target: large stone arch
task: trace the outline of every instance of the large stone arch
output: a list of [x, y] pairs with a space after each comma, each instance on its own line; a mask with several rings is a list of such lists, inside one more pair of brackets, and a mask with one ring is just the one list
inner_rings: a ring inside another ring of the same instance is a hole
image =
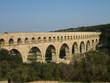
[[90, 51], [90, 41], [88, 40], [86, 44], [86, 52]]
[[85, 51], [85, 45], [83, 41], [80, 43], [80, 50], [79, 48], [80, 52], [80, 53], [84, 53]]
[[2, 39], [0, 39], [0, 45], [5, 45], [5, 41], [2, 37]]
[[40, 62], [42, 58], [41, 54], [41, 50], [37, 47], [35, 46], [31, 48], [28, 53], [28, 57], [27, 58], [28, 62], [37, 62], [35, 61]]
[[72, 54], [74, 54], [78, 53], [78, 45], [75, 41], [72, 46]]
[[9, 50], [9, 52], [11, 55], [16, 56], [22, 61], [23, 61], [22, 55], [20, 51], [17, 49], [13, 49]]
[[60, 52], [59, 57], [61, 59], [67, 59], [67, 56], [68, 58], [70, 54], [69, 50], [69, 48], [68, 44], [64, 43], [63, 43], [60, 48]]
[[56, 61], [56, 56], [57, 58], [56, 53], [56, 49], [54, 45], [49, 45], [46, 49], [45, 56], [45, 60], [47, 63]]

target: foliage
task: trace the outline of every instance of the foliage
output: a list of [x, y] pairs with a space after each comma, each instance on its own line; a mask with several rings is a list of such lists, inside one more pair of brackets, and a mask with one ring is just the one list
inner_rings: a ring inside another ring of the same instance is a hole
[[[13, 58], [9, 53], [7, 50], [1, 49], [0, 52], [0, 80], [6, 80], [10, 78], [11, 79], [16, 82], [23, 82], [41, 80], [48, 80], [71, 81], [110, 81], [110, 50], [106, 49], [101, 49], [98, 51], [91, 51], [87, 53], [85, 53], [85, 58], [82, 58], [80, 62], [75, 61], [74, 64], [69, 64], [59, 63], [61, 64], [51, 63], [46, 64], [44, 63], [40, 63], [34, 62], [29, 64], [20, 62], [19, 61], [18, 59], [14, 60], [12, 60]], [[9, 56], [11, 58], [5, 58]], [[18, 62], [20, 63], [15, 63]]]

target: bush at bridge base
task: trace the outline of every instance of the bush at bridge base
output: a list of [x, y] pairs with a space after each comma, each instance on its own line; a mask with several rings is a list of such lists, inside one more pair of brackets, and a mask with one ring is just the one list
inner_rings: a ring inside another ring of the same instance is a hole
[[22, 63], [20, 58], [16, 56], [16, 57], [10, 55], [8, 51], [3, 49], [1, 49], [0, 52], [0, 80], [6, 80], [10, 78], [11, 79], [16, 82], [26, 82], [40, 80], [46, 80], [67, 81], [100, 81], [110, 81], [110, 50], [105, 49], [101, 49], [101, 53], [100, 51], [93, 51], [86, 53], [85, 54], [85, 58], [82, 58], [80, 62], [75, 61], [74, 64], [70, 64], [58, 63], [60, 64], [52, 63], [44, 64], [46, 63], [40, 63], [34, 62], [29, 64], [25, 63]]

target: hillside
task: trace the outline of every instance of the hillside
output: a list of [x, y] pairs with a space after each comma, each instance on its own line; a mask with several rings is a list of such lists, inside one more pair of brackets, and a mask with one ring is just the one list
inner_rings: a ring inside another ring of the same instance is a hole
[[102, 31], [100, 32], [105, 31], [110, 31], [110, 24], [104, 24], [104, 25], [90, 26], [83, 27], [85, 26], [76, 28], [63, 29], [61, 30], [57, 30], [54, 32], [84, 32], [82, 31], [86, 32], [84, 31], [96, 32], [97, 31], [98, 32]]
[[100, 44], [104, 45], [102, 46], [110, 49], [110, 24], [102, 24], [104, 25], [90, 26], [83, 27], [73, 28], [65, 29], [54, 31], [57, 32], [102, 32], [102, 34], [100, 36]]

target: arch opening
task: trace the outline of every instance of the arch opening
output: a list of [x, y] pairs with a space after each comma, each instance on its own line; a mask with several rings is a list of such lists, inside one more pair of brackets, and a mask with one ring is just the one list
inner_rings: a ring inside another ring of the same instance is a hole
[[32, 39], [32, 43], [35, 43], [36, 41], [34, 37]]
[[92, 48], [94, 51], [94, 40], [92, 40]]
[[13, 38], [9, 39], [9, 44], [12, 45], [14, 44], [14, 40], [12, 39]]
[[39, 62], [40, 61], [42, 57], [41, 56], [41, 52], [39, 48], [37, 47], [32, 47], [29, 52], [28, 55], [28, 59], [27, 57], [28, 62], [37, 62], [35, 61]]
[[18, 38], [17, 43], [19, 44], [23, 43], [22, 42], [21, 38]]
[[72, 54], [74, 54], [78, 53], [78, 44], [75, 42], [72, 47]]
[[51, 36], [50, 38], [49, 36], [49, 42], [53, 41], [52, 40]]
[[86, 50], [87, 52], [90, 51], [90, 41], [87, 41], [86, 46]]
[[28, 38], [25, 38], [25, 43], [29, 43], [29, 42]]
[[11, 55], [15, 57], [16, 57], [16, 58], [18, 62], [22, 62], [23, 61], [21, 53], [16, 49], [12, 49], [9, 51], [10, 55]]
[[57, 40], [58, 42], [60, 39], [58, 35]]
[[56, 60], [56, 50], [54, 46], [53, 45], [49, 45], [46, 50], [45, 59], [46, 62], [49, 63]]
[[63, 44], [60, 49], [60, 53], [59, 58], [64, 59], [66, 59], [67, 56], [69, 56], [69, 48], [67, 44]]
[[0, 45], [4, 45], [5, 43], [4, 39], [0, 39]]
[[57, 38], [53, 37], [53, 41], [56, 41], [56, 39]]
[[43, 38], [44, 42], [48, 41], [46, 39], [46, 37]]
[[80, 53], [84, 53], [85, 50], [85, 46], [83, 40], [80, 44]]
[[41, 37], [38, 37], [38, 42], [41, 42]]

